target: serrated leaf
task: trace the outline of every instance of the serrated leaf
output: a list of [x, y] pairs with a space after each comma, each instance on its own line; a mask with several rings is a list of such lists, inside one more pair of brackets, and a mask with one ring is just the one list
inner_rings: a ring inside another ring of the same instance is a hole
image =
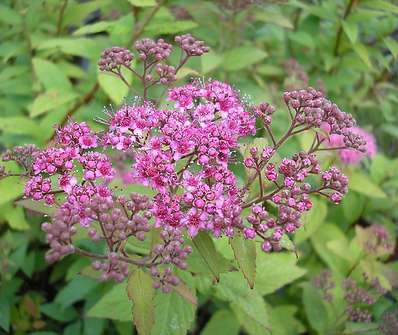
[[343, 29], [345, 33], [349, 39], [351, 43], [355, 44], [357, 40], [358, 36], [358, 25], [355, 23], [348, 21], [343, 21], [342, 24]]
[[154, 0], [128, 0], [133, 6], [140, 7], [151, 7], [156, 5], [156, 1]]
[[0, 5], [0, 22], [1, 22], [12, 25], [17, 25], [21, 23], [22, 21], [22, 17], [18, 12], [13, 9], [9, 7], [4, 5]]
[[25, 117], [5, 117], [0, 119], [0, 130], [8, 133], [17, 134], [22, 134], [35, 136], [39, 135], [42, 131], [40, 126], [35, 122]]
[[224, 58], [213, 51], [211, 49], [209, 52], [200, 57], [201, 62], [202, 74], [206, 74], [212, 71], [218, 67], [219, 67], [222, 62], [223, 59]]
[[203, 330], [202, 329], [201, 335], [218, 335], [223, 334], [234, 335], [238, 335], [240, 326], [236, 318], [233, 313], [229, 310], [225, 309], [222, 309], [215, 312], [207, 323]]
[[[129, 91], [129, 87], [119, 78], [112, 74], [98, 71], [98, 81], [100, 86], [114, 103], [120, 105], [127, 96]], [[131, 72], [126, 70], [122, 69], [122, 73], [125, 78], [129, 84], [131, 84], [132, 78]]]
[[0, 217], [1, 217], [7, 221], [9, 226], [13, 229], [20, 230], [25, 230], [29, 228], [29, 225], [25, 217], [25, 214], [23, 208], [19, 207], [15, 207], [11, 204], [7, 204], [7, 205], [2, 206], [0, 210]]
[[171, 334], [176, 335], [185, 335], [190, 328], [195, 318], [195, 307], [175, 292], [172, 292], [168, 294], [158, 293], [155, 298], [155, 323], [151, 335], [167, 335]]
[[317, 330], [318, 332], [322, 334], [326, 333], [326, 331], [328, 320], [328, 315], [321, 296], [318, 290], [310, 283], [304, 283], [303, 286], [303, 303], [306, 315], [313, 329]]
[[254, 286], [256, 274], [256, 245], [254, 240], [247, 240], [240, 235], [234, 237], [230, 239], [230, 243], [234, 253], [235, 258], [240, 268], [250, 287], [253, 288]]
[[37, 77], [47, 91], [52, 90], [63, 90], [68, 91], [72, 89], [72, 86], [68, 79], [62, 70], [54, 63], [44, 59], [38, 58], [33, 58], [32, 63]]
[[150, 334], [154, 323], [154, 301], [155, 291], [153, 287], [153, 280], [151, 275], [139, 268], [132, 273], [133, 274], [129, 277], [127, 289], [129, 298], [133, 301], [133, 319], [138, 332], [141, 335], [146, 335]]
[[0, 180], [0, 205], [7, 203], [7, 202], [16, 198], [23, 193], [24, 186], [20, 178], [18, 177], [9, 177], [1, 179]]
[[364, 2], [364, 5], [367, 5], [365, 6], [375, 9], [379, 9], [388, 13], [391, 13], [398, 14], [398, 6], [395, 5], [387, 1], [381, 0], [368, 0]]
[[242, 304], [239, 302], [235, 302], [231, 303], [231, 308], [233, 311], [239, 322], [249, 335], [257, 335], [272, 334], [272, 326], [269, 321], [269, 318], [265, 303], [262, 297], [254, 291], [248, 293], [247, 300], [251, 302], [248, 304]]
[[55, 302], [61, 305], [61, 307], [65, 308], [70, 306], [77, 301], [84, 299], [88, 293], [92, 291], [99, 285], [98, 281], [87, 277], [81, 276], [77, 276], [59, 291], [54, 301]]
[[199, 254], [201, 258], [212, 274], [217, 281], [219, 280], [220, 273], [225, 272], [229, 270], [230, 266], [229, 262], [217, 251], [213, 242], [211, 238], [208, 233], [201, 231], [192, 241], [195, 250]]
[[257, 272], [255, 286], [256, 290], [263, 295], [269, 294], [299, 278], [305, 274], [306, 270], [297, 266], [297, 259], [295, 253], [280, 253], [268, 254], [262, 253], [257, 255]]
[[180, 296], [184, 298], [190, 303], [195, 306], [197, 306], [197, 298], [195, 294], [185, 283], [181, 282], [173, 289], [180, 295]]
[[230, 272], [221, 275], [220, 281], [216, 288], [216, 296], [231, 303], [231, 307], [239, 321], [239, 322], [249, 334], [265, 334], [269, 331], [271, 327], [269, 323], [266, 307], [260, 292], [256, 289], [250, 289], [244, 279], [241, 273], [237, 272]]
[[259, 62], [267, 57], [267, 53], [263, 50], [249, 46], [240, 46], [242, 47], [235, 48], [228, 51], [224, 54], [224, 60], [222, 64], [223, 68], [228, 71], [237, 71], [252, 65]]
[[53, 89], [37, 96], [33, 103], [32, 110], [31, 108], [30, 115], [31, 117], [35, 117], [50, 111], [54, 109], [62, 106], [76, 99], [78, 96], [77, 94], [71, 91], [61, 91], [57, 89]]
[[349, 187], [357, 192], [365, 195], [372, 198], [385, 198], [387, 197], [383, 190], [378, 186], [372, 182], [370, 178], [360, 172], [353, 172], [349, 177]]
[[95, 305], [91, 307], [87, 313], [87, 317], [102, 318], [116, 320], [120, 321], [131, 322], [132, 319], [131, 312], [133, 305], [132, 301], [128, 299], [126, 288], [127, 290], [127, 282], [122, 283], [114, 285], [110, 291], [103, 295], [100, 299]]
[[398, 55], [398, 44], [395, 40], [390, 37], [387, 37], [383, 39], [383, 40], [385, 44], [390, 51], [394, 58], [396, 59]]
[[101, 32], [106, 31], [113, 25], [113, 22], [104, 21], [100, 21], [92, 24], [86, 25], [74, 31], [72, 35], [76, 36], [80, 36], [88, 34], [92, 34]]
[[197, 27], [199, 25], [195, 22], [190, 20], [179, 20], [177, 21], [176, 21], [153, 22], [146, 27], [145, 32], [147, 34], [175, 34], [180, 32], [187, 31], [191, 30]]
[[363, 44], [357, 43], [355, 44], [353, 44], [353, 48], [360, 58], [370, 69], [372, 68], [372, 64], [370, 60], [367, 48]]

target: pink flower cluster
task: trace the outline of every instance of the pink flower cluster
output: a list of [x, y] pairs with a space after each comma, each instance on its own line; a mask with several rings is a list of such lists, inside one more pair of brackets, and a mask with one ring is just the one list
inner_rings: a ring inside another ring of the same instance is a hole
[[[300, 217], [312, 208], [311, 194], [325, 196], [335, 203], [340, 202], [347, 189], [348, 179], [335, 166], [322, 172], [316, 155], [323, 138], [317, 133], [312, 148], [278, 160], [275, 154], [288, 138], [308, 129], [328, 125], [330, 133], [343, 136], [345, 145], [358, 149], [363, 143], [361, 138], [352, 133], [353, 119], [325, 98], [322, 93], [312, 89], [285, 93], [284, 98], [292, 116], [292, 123], [284, 136], [276, 140], [271, 128], [272, 116], [276, 109], [265, 103], [255, 106], [248, 106], [243, 103], [237, 91], [228, 84], [213, 80], [203, 83], [198, 81], [168, 90], [169, 107], [160, 109], [149, 101], [123, 106], [109, 117], [107, 130], [96, 134], [84, 123], [71, 122], [57, 131], [56, 146], [34, 153], [31, 176], [26, 185], [25, 195], [33, 199], [60, 206], [52, 224], [43, 225], [51, 248], [47, 257], [52, 262], [66, 254], [75, 252], [94, 257], [89, 253], [74, 246], [72, 239], [78, 223], [87, 230], [87, 234], [93, 242], [105, 241], [109, 253], [98, 257], [93, 267], [103, 273], [102, 279], [123, 280], [128, 271], [127, 263], [150, 267], [157, 286], [166, 292], [179, 283], [179, 279], [173, 275], [173, 268], [186, 269], [186, 258], [192, 250], [184, 245], [184, 233], [193, 239], [200, 231], [207, 231], [216, 237], [242, 235], [247, 239], [256, 239], [264, 252], [281, 251], [283, 238], [292, 234], [301, 226]], [[241, 138], [256, 135], [256, 118], [261, 119], [272, 140], [272, 145], [261, 148], [251, 147], [249, 155], [242, 162], [249, 175], [245, 185], [241, 186], [231, 168], [233, 161], [237, 160]], [[126, 197], [119, 194], [120, 190], [109, 186], [119, 173], [111, 161], [111, 151], [122, 153], [132, 159], [128, 181], [150, 187], [155, 193], [152, 199], [132, 193]], [[151, 255], [140, 260], [129, 258], [123, 246], [130, 236], [142, 241], [151, 228], [159, 228], [161, 240], [151, 251]], [[143, 41], [136, 47], [145, 57], [163, 58], [168, 56], [169, 48], [162, 42]], [[198, 54], [202, 46], [186, 36], [179, 40], [187, 54]], [[253, 183], [259, 181], [258, 193], [250, 195]], [[243, 217], [242, 210], [250, 207], [250, 215]], [[59, 176], [56, 189], [54, 175]], [[313, 180], [317, 175], [319, 180], [316, 185]]]

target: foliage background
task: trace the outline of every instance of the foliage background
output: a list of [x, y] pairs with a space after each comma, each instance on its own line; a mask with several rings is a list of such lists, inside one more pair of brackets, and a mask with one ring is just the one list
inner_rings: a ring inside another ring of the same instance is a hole
[[[345, 111], [354, 114], [361, 126], [376, 135], [380, 153], [371, 161], [364, 161], [359, 167], [344, 167], [351, 180], [351, 190], [339, 208], [318, 200], [316, 211], [306, 218], [307, 226], [295, 239], [299, 259], [292, 253], [258, 255], [256, 289], [251, 291], [237, 273], [224, 274], [217, 286], [206, 280], [187, 278], [198, 297], [197, 308], [175, 294], [156, 297], [157, 307], [154, 334], [236, 334], [240, 332], [265, 335], [272, 327], [272, 334], [328, 333], [336, 322], [336, 318], [311, 284], [311, 279], [324, 268], [330, 268], [336, 278], [344, 278], [350, 268], [359, 264], [357, 272], [369, 270], [391, 289], [389, 295], [379, 299], [373, 311], [376, 326], [384, 311], [395, 305], [398, 297], [397, 253], [380, 259], [374, 255], [363, 257], [353, 251], [352, 246], [363, 238], [362, 229], [372, 223], [383, 224], [395, 238], [397, 230], [398, 206], [398, 120], [397, 105], [398, 7], [393, 1], [375, 0], [295, 0], [277, 1], [221, 0], [216, 1], [108, 0], [83, 1], [71, 0], [4, 0], [0, 5], [0, 150], [26, 142], [43, 146], [52, 138], [55, 124], [62, 124], [71, 116], [79, 121], [84, 120], [98, 128], [94, 118], [102, 115], [104, 106], [116, 107], [134, 95], [116, 79], [98, 72], [96, 62], [104, 48], [116, 45], [129, 47], [140, 37], [173, 39], [174, 34], [189, 32], [206, 41], [213, 49], [208, 55], [190, 61], [180, 76], [182, 82], [195, 75], [228, 81], [247, 95], [246, 99], [253, 102], [266, 101], [280, 107], [275, 119], [276, 132], [282, 131], [287, 121], [280, 97], [285, 88], [312, 86], [320, 88]], [[81, 274], [88, 265], [86, 260], [70, 256], [51, 267], [44, 262], [45, 242], [39, 228], [43, 217], [14, 203], [21, 202], [22, 184], [15, 179], [0, 179], [0, 333], [69, 334], [132, 334], [131, 307], [123, 285], [101, 284]], [[226, 241], [218, 240], [215, 247], [227, 259], [233, 259]], [[349, 333], [366, 330], [370, 326], [345, 324], [342, 331]], [[285, 148], [286, 152], [308, 145], [305, 137], [300, 141], [292, 142]]]

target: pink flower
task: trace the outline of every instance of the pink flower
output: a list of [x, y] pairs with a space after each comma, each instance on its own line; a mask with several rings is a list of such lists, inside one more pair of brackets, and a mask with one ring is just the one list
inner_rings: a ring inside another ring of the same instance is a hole
[[[372, 158], [376, 155], [377, 151], [377, 146], [375, 137], [371, 134], [364, 130], [358, 127], [353, 127], [348, 129], [354, 134], [361, 136], [366, 142], [364, 149], [365, 151], [363, 152], [350, 148], [338, 150], [338, 154], [341, 160], [344, 164], [351, 165], [355, 165], [359, 163], [363, 158], [367, 157]], [[346, 146], [343, 135], [333, 134], [329, 136], [327, 143], [329, 147], [342, 147]]]

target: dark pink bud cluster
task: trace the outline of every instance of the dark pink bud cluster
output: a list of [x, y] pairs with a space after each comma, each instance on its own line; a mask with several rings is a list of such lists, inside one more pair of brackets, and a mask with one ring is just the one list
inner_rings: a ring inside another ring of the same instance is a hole
[[209, 47], [205, 45], [205, 42], [197, 39], [190, 34], [184, 34], [186, 35], [177, 36], [175, 37], [175, 41], [179, 44], [181, 48], [187, 55], [192, 56], [200, 56], [209, 51]]
[[159, 80], [161, 84], [167, 84], [172, 82], [176, 80], [176, 70], [173, 66], [165, 64], [158, 64], [156, 67], [156, 72], [159, 77]]
[[2, 156], [2, 160], [5, 162], [10, 161], [14, 161], [19, 165], [23, 167], [26, 171], [30, 171], [32, 164], [32, 162], [35, 156], [39, 151], [39, 149], [36, 145], [32, 144], [29, 144], [21, 146], [17, 146], [11, 149], [8, 149]]
[[375, 299], [366, 289], [359, 287], [355, 281], [351, 279], [346, 279], [343, 284], [343, 287], [345, 291], [344, 297], [347, 303], [346, 311], [348, 319], [353, 322], [364, 322], [368, 323], [372, 321], [372, 316], [370, 312], [366, 309], [359, 305], [371, 306], [376, 302]]
[[49, 262], [54, 262], [66, 255], [75, 252], [75, 248], [72, 243], [72, 238], [77, 232], [75, 225], [80, 219], [79, 210], [67, 203], [66, 203], [61, 206], [52, 219], [52, 224], [46, 222], [42, 224], [42, 229], [46, 234], [46, 238], [50, 248], [46, 255], [46, 260]]
[[394, 335], [398, 333], [398, 310], [395, 308], [396, 309], [388, 310], [382, 314], [379, 324], [379, 329], [383, 335]]
[[379, 224], [373, 224], [366, 229], [370, 229], [370, 234], [369, 239], [365, 241], [364, 250], [368, 253], [373, 254], [377, 254], [377, 252], [381, 250], [388, 254], [392, 252], [394, 247], [391, 237], [389, 233], [385, 227]]
[[92, 263], [93, 269], [102, 272], [100, 279], [104, 281], [113, 280], [116, 282], [121, 282], [128, 276], [129, 272], [128, 263], [124, 262], [119, 259], [118, 253], [114, 252], [110, 252], [106, 260], [97, 260]]
[[335, 283], [332, 278], [332, 272], [329, 270], [324, 270], [317, 276], [313, 279], [313, 283], [315, 287], [322, 291], [322, 296], [325, 301], [330, 302], [333, 300], [333, 296], [331, 292], [330, 291], [336, 286]]
[[265, 102], [253, 107], [253, 111], [256, 116], [257, 117], [262, 120], [265, 126], [269, 126], [271, 124], [272, 120], [272, 116], [275, 111], [275, 108], [271, 105]]
[[74, 167], [73, 160], [77, 158], [78, 154], [77, 150], [67, 147], [69, 148], [50, 148], [44, 151], [40, 152], [36, 154], [34, 162], [32, 166], [34, 175], [42, 174], [52, 175], [56, 174], [67, 173], [71, 171]]
[[169, 57], [172, 50], [172, 45], [167, 43], [162, 39], [158, 39], [157, 41], [147, 38], [140, 40], [135, 43], [135, 47], [139, 54], [139, 58], [142, 60], [146, 60], [152, 57], [158, 61], [163, 60]]
[[153, 252], [155, 256], [153, 264], [151, 268], [151, 273], [154, 279], [154, 288], [161, 288], [165, 292], [170, 292], [173, 286], [177, 286], [180, 282], [179, 278], [174, 275], [171, 265], [173, 265], [183, 270], [187, 268], [186, 259], [193, 249], [189, 246], [184, 246], [184, 240], [180, 231], [171, 228], [167, 228], [162, 231], [160, 235], [163, 242], [155, 245]]
[[122, 66], [129, 67], [133, 58], [133, 56], [129, 50], [125, 48], [119, 47], [110, 47], [112, 48], [105, 49], [102, 54], [100, 60], [98, 61], [98, 65], [101, 71], [119, 71]]
[[110, 179], [114, 176], [114, 171], [111, 163], [108, 157], [104, 154], [96, 152], [87, 152], [80, 156], [79, 161], [82, 166], [84, 170], [83, 178], [88, 181], [94, 180], [98, 178]]

